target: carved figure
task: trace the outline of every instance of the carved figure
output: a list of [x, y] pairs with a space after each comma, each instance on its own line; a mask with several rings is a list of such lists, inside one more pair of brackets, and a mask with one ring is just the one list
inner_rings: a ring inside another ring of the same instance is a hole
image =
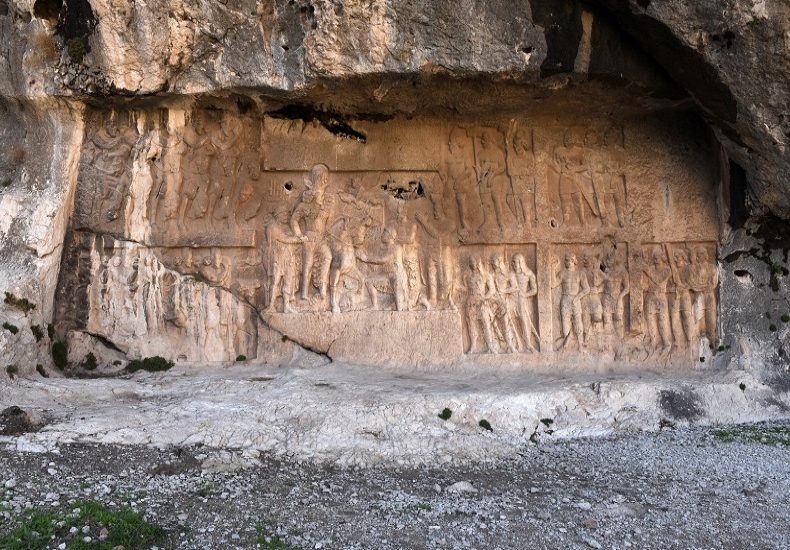
[[489, 226], [491, 221], [489, 212], [493, 209], [495, 223], [499, 229], [503, 231], [503, 215], [502, 202], [505, 190], [506, 166], [505, 155], [501, 148], [493, 143], [489, 132], [483, 132], [480, 139], [481, 148], [476, 151], [476, 169], [479, 190], [483, 207], [484, 218], [483, 227]]
[[585, 250], [582, 256], [582, 265], [587, 278], [590, 289], [589, 293], [583, 302], [583, 322], [585, 329], [585, 341], [588, 343], [593, 340], [603, 333], [603, 307], [601, 297], [601, 293], [605, 276], [602, 270], [598, 255], [589, 250]]
[[208, 211], [210, 215], [210, 222], [213, 227], [214, 221], [229, 221], [231, 213], [235, 211], [234, 197], [240, 165], [240, 158], [242, 151], [240, 145], [242, 130], [240, 123], [232, 118], [226, 117], [221, 120], [219, 129], [211, 133], [210, 139], [218, 154], [211, 165], [211, 178], [208, 196]]
[[330, 277], [329, 288], [331, 309], [333, 313], [341, 312], [338, 297], [338, 288], [344, 276], [356, 280], [361, 287], [365, 283], [365, 278], [359, 270], [356, 264], [356, 253], [354, 240], [349, 230], [347, 219], [340, 218], [330, 232], [330, 247], [332, 251], [332, 260], [330, 270]]
[[496, 291], [490, 299], [490, 308], [492, 316], [492, 323], [496, 334], [503, 339], [510, 353], [517, 352], [513, 334], [511, 303], [510, 298], [518, 292], [518, 286], [512, 285], [513, 281], [507, 269], [502, 253], [496, 252], [492, 254], [491, 263], [493, 274], [494, 287]]
[[471, 256], [469, 260], [469, 271], [466, 275], [465, 280], [467, 295], [465, 306], [468, 333], [470, 342], [467, 353], [474, 353], [477, 346], [478, 333], [482, 332], [487, 352], [494, 353], [496, 349], [494, 344], [492, 330], [492, 315], [489, 305], [489, 301], [496, 291], [493, 276], [484, 268], [482, 259], [476, 256]]
[[211, 283], [222, 287], [229, 288], [231, 283], [232, 265], [230, 259], [223, 255], [219, 248], [213, 254], [205, 257], [203, 261], [203, 265], [200, 270], [201, 276]]
[[561, 287], [560, 314], [561, 320], [562, 342], [558, 349], [566, 349], [572, 334], [575, 335], [580, 350], [585, 348], [584, 329], [582, 314], [582, 301], [589, 292], [589, 285], [585, 273], [577, 269], [577, 260], [574, 253], [566, 253], [564, 259], [564, 268], [557, 270], [560, 266], [559, 259], [555, 258], [553, 262], [554, 270], [553, 269], [554, 280], [551, 288]]
[[581, 225], [586, 226], [586, 220], [582, 194], [579, 188], [579, 179], [585, 171], [583, 151], [580, 147], [558, 147], [555, 152], [556, 161], [559, 167], [559, 191], [562, 214], [562, 226], [569, 225], [572, 217], [571, 210], [575, 211], [576, 217]]
[[476, 193], [475, 178], [472, 164], [464, 150], [465, 133], [461, 129], [457, 128], [450, 132], [448, 143], [449, 157], [446, 161], [440, 175], [444, 182], [445, 186], [451, 185], [455, 195], [461, 227], [469, 230], [469, 200], [474, 200], [472, 196]]
[[395, 231], [390, 228], [385, 228], [382, 234], [382, 242], [384, 246], [384, 253], [377, 256], [370, 255], [361, 250], [356, 251], [357, 258], [366, 263], [381, 265], [385, 268], [381, 277], [372, 276], [367, 278], [366, 283], [373, 310], [379, 309], [378, 292], [382, 290], [391, 290], [395, 298], [396, 310], [401, 311], [411, 308], [407, 300], [408, 295], [407, 288], [407, 278], [403, 263], [403, 253], [402, 246], [398, 243]]
[[105, 121], [104, 126], [100, 126], [91, 138], [93, 152], [90, 162], [101, 189], [94, 196], [93, 212], [98, 216], [109, 222], [116, 220], [120, 214], [124, 195], [130, 184], [130, 161], [133, 148], [137, 139], [136, 133], [133, 127], [128, 127], [121, 131], [114, 117], [110, 116]]
[[283, 313], [296, 313], [292, 306], [294, 298], [294, 290], [292, 286], [296, 273], [294, 245], [303, 243], [307, 237], [299, 237], [292, 234], [289, 227], [290, 215], [285, 205], [281, 205], [275, 210], [273, 219], [265, 228], [267, 264], [269, 297], [267, 311], [275, 311], [277, 298], [281, 295], [283, 302]]
[[644, 308], [647, 324], [650, 345], [653, 350], [658, 349], [659, 335], [662, 345], [662, 353], [669, 353], [672, 344], [670, 318], [667, 297], [667, 285], [672, 275], [672, 271], [666, 264], [663, 251], [655, 250], [652, 255], [653, 265], [643, 271], [646, 281], [647, 287], [644, 297]]
[[417, 237], [418, 228], [417, 223], [408, 219], [403, 201], [398, 203], [397, 214], [397, 236], [403, 250], [403, 261], [407, 279], [407, 299], [411, 310], [419, 301], [427, 310], [431, 307], [427, 297], [423, 292], [423, 279], [420, 267], [419, 248]]
[[517, 289], [514, 299], [515, 305], [513, 312], [517, 334], [520, 328], [520, 333], [525, 349], [530, 352], [537, 352], [531, 341], [531, 336], [535, 337], [536, 343], [540, 341], [539, 335], [532, 321], [532, 299], [537, 293], [536, 277], [527, 265], [525, 256], [519, 252], [512, 256], [512, 264], [511, 285]]
[[716, 346], [717, 326], [717, 320], [716, 289], [718, 285], [718, 271], [715, 265], [710, 262], [708, 252], [704, 246], [699, 246], [694, 249], [693, 262], [690, 267], [689, 274], [689, 284], [695, 295], [695, 301], [700, 311], [700, 320], [704, 322], [704, 332], [711, 346]]
[[132, 176], [129, 188], [129, 199], [126, 206], [125, 219], [126, 224], [125, 228], [126, 236], [137, 241], [144, 241], [150, 230], [148, 222], [148, 206], [153, 184], [151, 161], [161, 153], [161, 148], [158, 142], [157, 132], [155, 131], [144, 139], [140, 148], [135, 151], [133, 163]]
[[620, 168], [619, 161], [617, 157], [619, 151], [605, 150], [604, 155], [598, 154], [592, 156], [591, 165], [591, 171], [593, 175], [602, 225], [612, 225], [611, 214], [613, 210], [619, 227], [625, 227], [625, 209], [626, 205], [625, 176]]
[[508, 174], [511, 181], [512, 206], [517, 222], [523, 225], [530, 223], [537, 224], [537, 213], [535, 207], [535, 174], [536, 170], [531, 131], [524, 129], [519, 129], [512, 134], [512, 148], [508, 150], [507, 161]]
[[[674, 262], [671, 266], [672, 270], [672, 284], [675, 293], [670, 293], [671, 301], [671, 316], [675, 343], [686, 342], [691, 343], [696, 336], [693, 308], [693, 302], [689, 282], [692, 275], [688, 252], [684, 249], [674, 249]], [[667, 245], [668, 256], [670, 249]]]
[[166, 133], [165, 142], [161, 149], [160, 157], [153, 163], [155, 178], [155, 192], [151, 202], [151, 208], [150, 219], [156, 221], [162, 213], [165, 220], [173, 224], [177, 223], [182, 186], [182, 175], [181, 168], [182, 156], [186, 148], [180, 128]]
[[425, 257], [427, 265], [428, 293], [428, 300], [432, 307], [448, 308], [453, 310], [457, 309], [453, 299], [454, 267], [452, 242], [456, 235], [457, 227], [449, 218], [435, 217], [434, 222], [428, 221], [424, 213], [418, 212], [415, 217], [431, 239], [426, 246], [427, 253]]
[[179, 216], [179, 226], [183, 228], [186, 217], [192, 220], [201, 219], [207, 213], [209, 206], [209, 187], [212, 161], [216, 151], [209, 137], [201, 114], [196, 112], [192, 116], [191, 123], [186, 125], [183, 140], [188, 147], [182, 158], [182, 171], [185, 175], [185, 185], [184, 194], [181, 200]]
[[627, 271], [619, 261], [616, 250], [612, 250], [606, 257], [604, 263], [606, 269], [603, 281], [602, 306], [604, 331], [610, 334], [614, 328], [614, 333], [621, 338], [625, 337], [625, 310], [624, 299], [630, 292], [630, 278]]
[[299, 237], [305, 237], [302, 243], [302, 271], [300, 297], [305, 300], [309, 298], [309, 291], [311, 283], [318, 287], [320, 299], [326, 298], [329, 280], [329, 272], [331, 261], [331, 251], [325, 240], [325, 233], [328, 219], [331, 213], [334, 201], [333, 197], [325, 197], [325, 192], [328, 181], [329, 169], [324, 165], [316, 165], [311, 171], [309, 188], [303, 192], [301, 201], [296, 207], [291, 217], [290, 223], [293, 234]]

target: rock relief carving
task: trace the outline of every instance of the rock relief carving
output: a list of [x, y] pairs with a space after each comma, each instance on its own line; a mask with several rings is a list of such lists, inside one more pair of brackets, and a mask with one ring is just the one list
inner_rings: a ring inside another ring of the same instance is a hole
[[510, 253], [502, 249], [491, 251], [485, 247], [481, 250], [472, 252], [466, 259], [466, 271], [463, 278], [463, 286], [466, 296], [463, 302], [468, 345], [466, 353], [533, 353], [538, 352], [540, 337], [536, 327], [534, 301], [537, 291], [536, 275], [529, 266], [526, 255], [522, 252]]
[[[490, 126], [443, 125], [433, 164], [373, 169], [350, 167], [331, 171], [323, 162], [296, 163], [291, 170], [266, 165], [277, 144], [265, 142], [261, 121], [198, 110], [185, 116], [181, 126], [165, 117], [117, 129], [113, 118], [90, 136], [89, 148], [97, 166], [92, 211], [100, 220], [113, 221], [124, 213], [125, 235], [164, 253], [149, 255], [121, 247], [109, 256], [102, 251], [92, 314], [105, 332], [122, 339], [140, 338], [177, 328], [199, 348], [222, 349], [225, 356], [253, 344], [255, 316], [343, 315], [366, 311], [426, 315], [430, 312], [458, 312], [464, 353], [551, 357], [556, 352], [596, 354], [624, 361], [666, 357], [704, 337], [713, 345], [717, 338], [717, 270], [711, 243], [641, 244], [630, 225], [632, 207], [622, 128], [565, 128], [558, 143], [521, 119]], [[548, 186], [544, 209], [538, 207], [539, 188]], [[597, 242], [578, 244], [587, 230]], [[239, 309], [233, 295], [250, 307]], [[641, 251], [636, 262], [628, 247]]]

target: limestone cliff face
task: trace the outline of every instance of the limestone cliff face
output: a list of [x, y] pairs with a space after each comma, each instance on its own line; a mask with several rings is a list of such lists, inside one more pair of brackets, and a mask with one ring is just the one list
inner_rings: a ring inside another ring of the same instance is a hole
[[[71, 266], [60, 258], [73, 210], [85, 134], [85, 108], [107, 112], [124, 107], [147, 113], [150, 121], [159, 109], [180, 113], [197, 107], [269, 113], [345, 131], [347, 121], [418, 115], [475, 117], [540, 109], [543, 117], [555, 113], [657, 113], [663, 109], [702, 114], [722, 146], [721, 177], [738, 192], [741, 178], [748, 183], [748, 202], [756, 210], [766, 209], [783, 218], [790, 217], [790, 119], [790, 6], [781, 0], [676, 1], [554, 0], [427, 1], [385, 0], [152, 1], [143, 3], [123, 0], [0, 0], [0, 243], [0, 290], [37, 305], [26, 313], [11, 302], [0, 304], [0, 318], [21, 330], [0, 332], [0, 365], [17, 364], [23, 372], [31, 372], [37, 363], [49, 367], [49, 337], [37, 341], [31, 326], [45, 327], [52, 320], [59, 269]], [[722, 243], [732, 253], [753, 249], [750, 238], [723, 228]], [[728, 188], [723, 196], [743, 203], [747, 198]], [[770, 339], [766, 349], [783, 345]], [[723, 277], [724, 288], [737, 279]], [[787, 260], [772, 255], [769, 264]], [[722, 302], [734, 298], [723, 291]]]

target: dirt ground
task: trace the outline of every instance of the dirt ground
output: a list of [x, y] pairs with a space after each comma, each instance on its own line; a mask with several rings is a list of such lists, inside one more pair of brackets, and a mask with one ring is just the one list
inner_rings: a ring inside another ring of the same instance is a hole
[[[636, 548], [643, 549], [790, 549], [790, 422], [726, 428], [666, 427], [659, 432], [624, 434], [611, 437], [529, 443], [511, 458], [463, 466], [347, 468], [325, 467], [293, 460], [277, 460], [256, 451], [201, 446], [156, 448], [141, 445], [61, 444], [45, 452], [21, 452], [11, 439], [0, 450], [0, 539], [21, 524], [25, 509], [70, 511], [79, 501], [94, 501], [111, 507], [128, 506], [165, 531], [155, 548], [401, 549], [456, 548], [493, 550], [500, 549]], [[71, 548], [69, 539], [54, 539], [49, 548]]]

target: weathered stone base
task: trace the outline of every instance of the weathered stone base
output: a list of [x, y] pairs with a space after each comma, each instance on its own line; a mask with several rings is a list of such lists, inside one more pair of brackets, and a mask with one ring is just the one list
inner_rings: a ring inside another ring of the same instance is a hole
[[[748, 371], [700, 371], [667, 377], [667, 373], [647, 372], [608, 376], [591, 376], [569, 382], [559, 373], [551, 377], [520, 372], [506, 373], [474, 369], [451, 376], [419, 372], [373, 371], [334, 365], [311, 369], [290, 369], [244, 366], [222, 369], [179, 365], [165, 374], [140, 373], [131, 378], [99, 379], [18, 380], [0, 395], [0, 410], [13, 404], [41, 415], [48, 424], [41, 431], [16, 438], [0, 437], [0, 441], [28, 450], [44, 450], [66, 442], [96, 442], [166, 446], [195, 445], [257, 449], [284, 458], [335, 463], [341, 466], [387, 464], [414, 465], [479, 461], [512, 456], [531, 441], [602, 435], [631, 430], [656, 430], [679, 423], [717, 424], [758, 421], [790, 417], [790, 393], [762, 384]], [[446, 422], [437, 416], [447, 406], [453, 414]], [[480, 420], [488, 420], [494, 431], [479, 427]]]

